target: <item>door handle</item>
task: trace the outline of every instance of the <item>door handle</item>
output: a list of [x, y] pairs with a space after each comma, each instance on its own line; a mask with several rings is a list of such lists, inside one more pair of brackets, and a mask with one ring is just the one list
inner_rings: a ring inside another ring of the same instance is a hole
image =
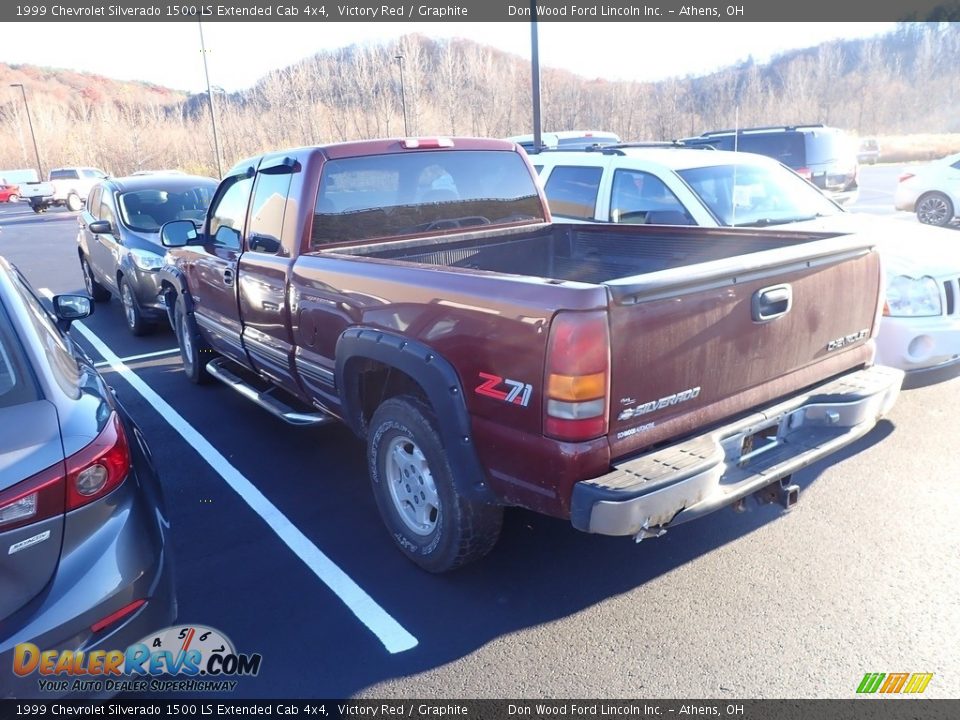
[[226, 286], [232, 286], [234, 282], [235, 277], [234, 270], [229, 268], [223, 270], [223, 281]]
[[792, 287], [788, 284], [784, 284], [760, 289], [753, 294], [751, 305], [752, 317], [753, 321], [759, 323], [768, 322], [783, 316], [788, 313], [792, 306]]

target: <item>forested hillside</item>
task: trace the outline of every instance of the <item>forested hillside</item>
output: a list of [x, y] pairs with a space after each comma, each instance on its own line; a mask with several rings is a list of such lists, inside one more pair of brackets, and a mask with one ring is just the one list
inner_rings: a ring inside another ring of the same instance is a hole
[[[696, 134], [704, 130], [739, 125], [823, 122], [867, 135], [897, 135], [919, 133], [960, 133], [960, 23], [910, 23], [874, 39], [839, 41], [783, 54], [764, 64], [749, 61], [702, 77], [675, 78], [659, 82], [618, 82], [586, 78], [551, 68], [541, 69], [543, 129], [600, 128], [618, 132], [624, 139], [664, 139]], [[531, 69], [525, 59], [465, 40], [435, 40], [411, 34], [390, 45], [358, 46], [322, 52], [297, 64], [265, 75], [254, 87], [241, 93], [215, 95], [225, 165], [263, 149], [404, 134], [398, 55], [403, 55], [404, 94], [410, 134], [503, 136], [531, 131]], [[189, 97], [169, 89], [62, 70], [0, 64], [0, 87], [22, 82], [26, 87], [44, 167], [89, 163], [119, 174], [146, 168], [174, 167], [214, 175], [216, 167], [206, 94]], [[19, 89], [10, 88], [0, 95], [0, 123], [3, 128], [0, 169], [36, 165]], [[650, 30], [638, 23], [638, 34]]]

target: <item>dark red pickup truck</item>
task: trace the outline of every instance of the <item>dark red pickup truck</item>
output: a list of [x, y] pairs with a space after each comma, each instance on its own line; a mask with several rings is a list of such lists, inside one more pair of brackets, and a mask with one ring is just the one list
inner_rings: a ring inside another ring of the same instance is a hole
[[568, 520], [581, 531], [644, 538], [752, 495], [793, 504], [797, 491], [789, 475], [864, 435], [896, 400], [903, 374], [872, 365], [881, 281], [879, 259], [868, 238], [809, 233], [687, 227], [555, 224], [523, 151], [509, 142], [477, 139], [410, 139], [348, 143], [271, 153], [239, 163], [219, 186], [202, 229], [184, 220], [165, 225], [160, 235], [171, 250], [162, 285], [188, 376], [197, 383], [214, 376], [291, 424], [316, 424], [338, 418], [367, 441], [370, 478], [382, 517], [399, 549], [426, 570], [442, 572], [484, 555], [496, 542], [504, 506], [520, 506]]

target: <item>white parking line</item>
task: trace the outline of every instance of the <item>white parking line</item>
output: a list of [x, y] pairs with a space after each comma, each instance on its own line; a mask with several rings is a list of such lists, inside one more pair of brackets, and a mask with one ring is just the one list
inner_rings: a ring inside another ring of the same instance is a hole
[[[72, 325], [94, 348], [111, 368], [142, 396], [265, 522], [276, 534], [309, 568], [383, 644], [389, 653], [399, 653], [416, 647], [419, 642], [320, 550], [247, 479], [235, 468], [192, 426], [123, 362], [104, 342], [81, 322], [75, 321]], [[49, 289], [43, 288], [39, 292], [49, 299], [53, 297]]]
[[[179, 347], [170, 349], [135, 355], [119, 358], [120, 361], [125, 363], [145, 359], [179, 353]], [[104, 367], [110, 364], [108, 361], [101, 361], [94, 364], [96, 368]]]

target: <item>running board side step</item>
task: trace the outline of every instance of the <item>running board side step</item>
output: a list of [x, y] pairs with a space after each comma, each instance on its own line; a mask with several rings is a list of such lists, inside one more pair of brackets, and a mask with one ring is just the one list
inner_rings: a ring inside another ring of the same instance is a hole
[[325, 424], [334, 420], [334, 416], [321, 412], [310, 413], [298, 411], [270, 393], [258, 390], [227, 367], [228, 361], [223, 358], [217, 358], [207, 363], [206, 370], [210, 375], [280, 419], [290, 424], [300, 426], [313, 426]]

